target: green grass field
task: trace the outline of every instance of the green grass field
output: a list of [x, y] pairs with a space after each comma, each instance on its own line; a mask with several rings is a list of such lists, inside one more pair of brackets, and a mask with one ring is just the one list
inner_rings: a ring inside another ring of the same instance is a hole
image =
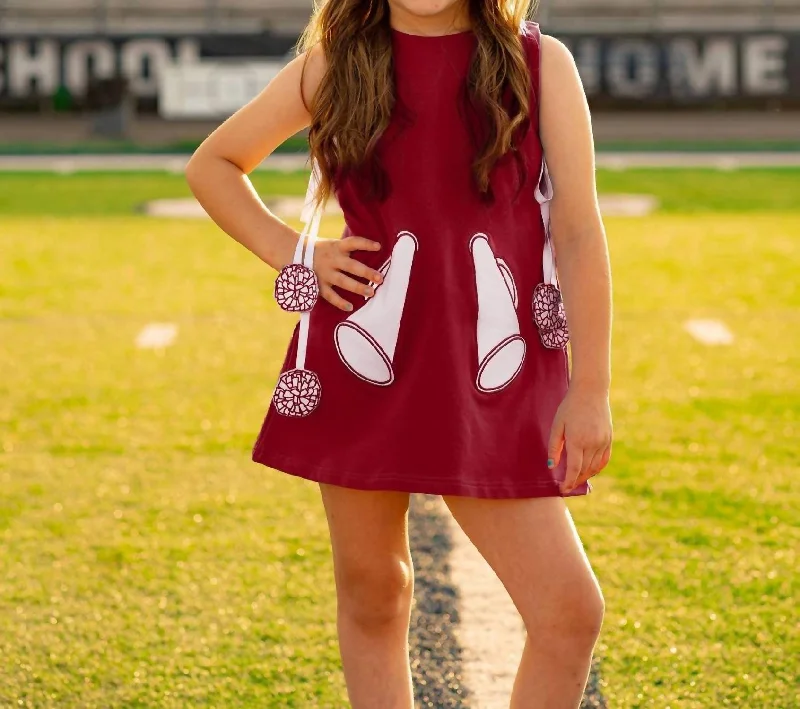
[[[0, 504], [0, 707], [346, 707], [335, 633], [335, 604], [327, 528], [316, 485], [255, 466], [248, 458], [295, 320], [272, 303], [270, 271], [208, 222], [140, 217], [133, 212], [145, 199], [188, 195], [180, 175], [51, 175], [0, 175]], [[663, 210], [647, 218], [606, 220], [614, 270], [615, 300], [613, 400], [616, 434], [613, 464], [596, 479], [593, 495], [568, 502], [605, 593], [608, 611], [598, 648], [604, 692], [612, 709], [729, 707], [792, 709], [798, 700], [795, 570], [799, 545], [797, 441], [800, 437], [800, 294], [797, 290], [800, 170], [680, 171], [599, 172], [600, 191], [650, 192], [661, 197]], [[736, 337], [731, 346], [710, 347], [693, 340], [682, 327], [688, 317], [722, 319]], [[137, 350], [134, 337], [149, 322], [173, 322], [180, 327], [175, 345], [163, 351]], [[259, 173], [253, 180], [262, 195], [302, 193], [306, 176]], [[329, 219], [322, 233], [338, 236], [342, 221]]]

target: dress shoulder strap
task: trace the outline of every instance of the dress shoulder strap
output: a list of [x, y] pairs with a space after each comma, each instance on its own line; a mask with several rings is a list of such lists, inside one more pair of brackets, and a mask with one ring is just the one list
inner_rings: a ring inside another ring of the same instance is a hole
[[524, 21], [521, 26], [521, 34], [524, 48], [528, 58], [528, 63], [531, 74], [532, 91], [537, 107], [540, 90], [541, 45], [542, 41], [542, 35], [540, 27], [538, 23], [533, 21]]

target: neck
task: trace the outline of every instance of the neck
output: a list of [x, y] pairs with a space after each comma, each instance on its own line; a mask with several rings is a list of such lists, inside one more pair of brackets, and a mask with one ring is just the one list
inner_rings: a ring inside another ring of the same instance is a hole
[[422, 15], [412, 13], [400, 6], [393, 0], [389, 0], [390, 16], [390, 24], [392, 28], [404, 33], [428, 36], [434, 36], [451, 34], [468, 31], [471, 26], [468, 10], [467, 2], [458, 2], [450, 5], [437, 13]]

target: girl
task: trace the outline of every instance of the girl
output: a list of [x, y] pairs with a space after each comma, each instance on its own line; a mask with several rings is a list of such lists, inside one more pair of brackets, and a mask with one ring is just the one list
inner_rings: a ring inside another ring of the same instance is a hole
[[[606, 240], [597, 204], [590, 116], [576, 67], [568, 49], [527, 20], [531, 0], [328, 0], [320, 4], [304, 36], [304, 49], [257, 97], [214, 131], [194, 154], [185, 172], [194, 194], [221, 228], [279, 273], [275, 294], [283, 308], [302, 312], [252, 458], [260, 464], [319, 483], [331, 535], [337, 594], [340, 651], [350, 700], [355, 709], [406, 709], [413, 708], [408, 633], [414, 579], [407, 534], [409, 492], [437, 493], [508, 589], [528, 632], [510, 704], [517, 709], [556, 709], [579, 706], [604, 612], [603, 597], [563, 497], [590, 493], [589, 479], [606, 466], [611, 452], [610, 377], [610, 279]], [[246, 176], [283, 141], [308, 126], [313, 167], [302, 234], [278, 219], [262, 203]], [[320, 205], [332, 193], [338, 198], [346, 221], [342, 238], [315, 240]], [[570, 337], [572, 358], [570, 373], [565, 345]]]

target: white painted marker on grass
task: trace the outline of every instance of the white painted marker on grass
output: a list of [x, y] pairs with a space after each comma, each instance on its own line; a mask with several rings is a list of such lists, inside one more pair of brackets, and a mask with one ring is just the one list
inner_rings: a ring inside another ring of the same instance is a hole
[[708, 345], [727, 345], [732, 344], [734, 337], [732, 333], [722, 321], [711, 319], [690, 319], [685, 324], [685, 329], [696, 339], [702, 343]]
[[164, 349], [173, 343], [176, 338], [178, 333], [178, 329], [177, 325], [170, 323], [150, 323], [143, 328], [137, 336], [135, 343], [138, 348], [143, 349]]

